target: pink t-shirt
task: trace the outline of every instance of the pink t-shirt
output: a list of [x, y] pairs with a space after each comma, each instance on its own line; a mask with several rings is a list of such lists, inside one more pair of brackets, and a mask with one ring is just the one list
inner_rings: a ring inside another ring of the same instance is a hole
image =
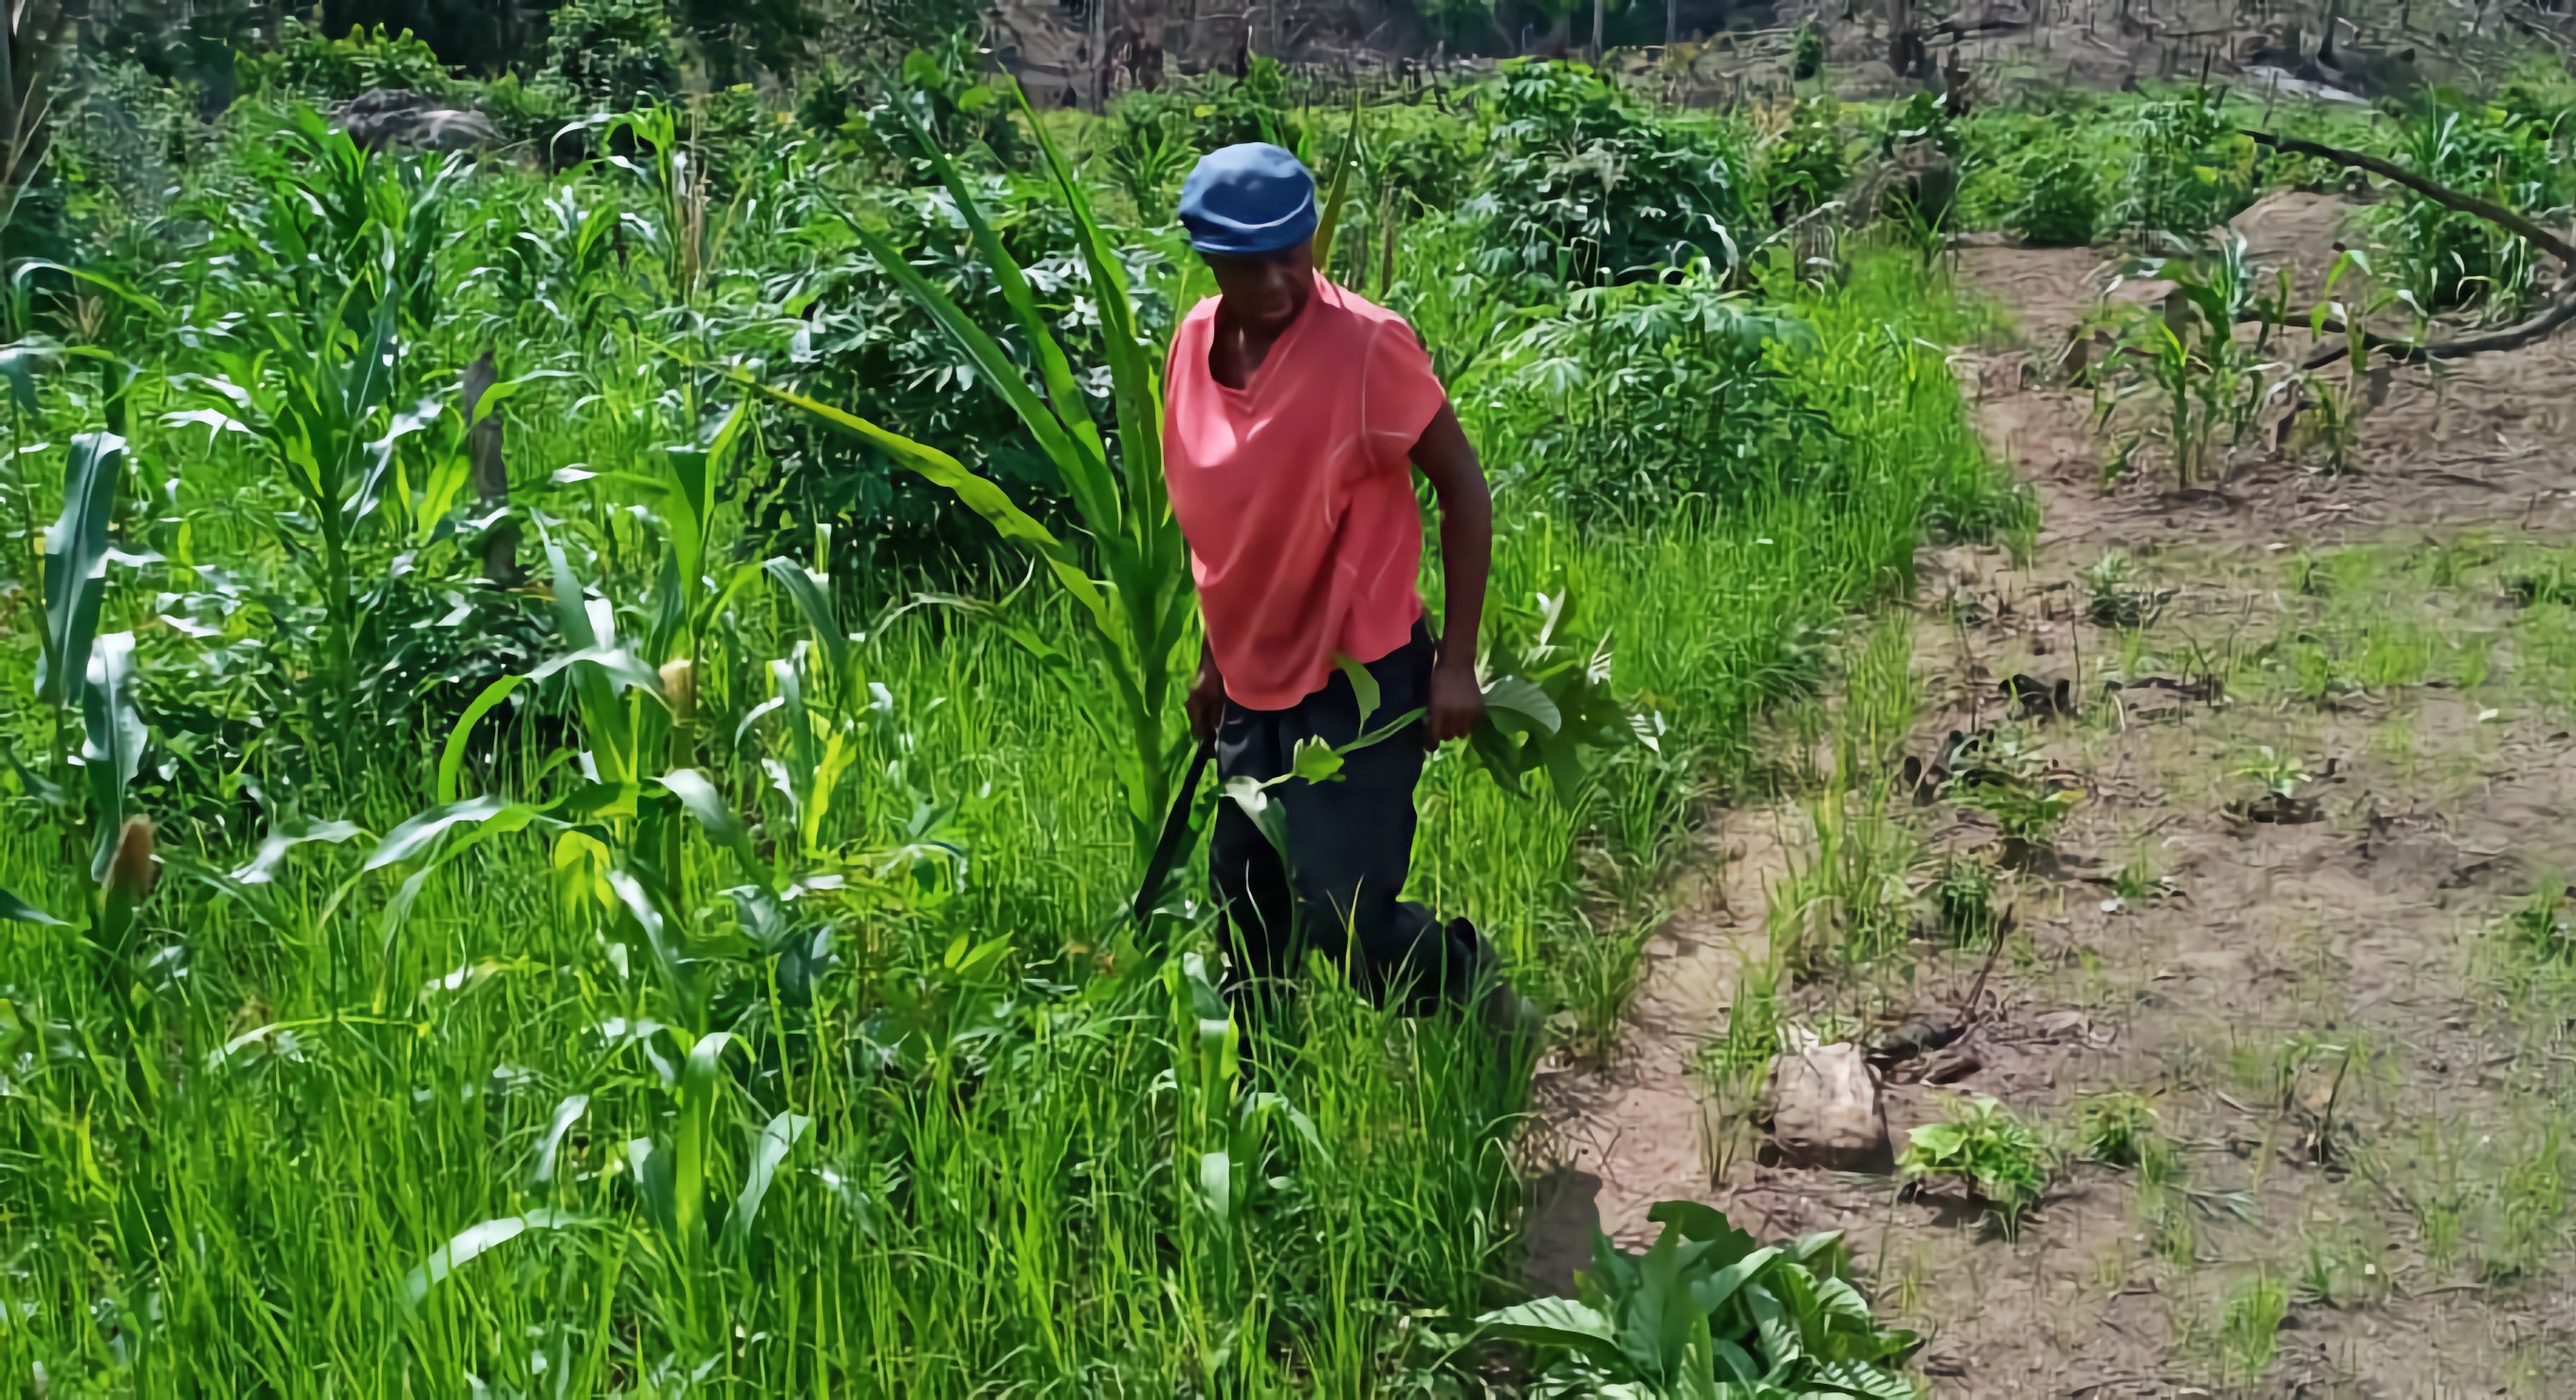
[[1164, 462], [1172, 506], [1189, 545], [1206, 630], [1230, 700], [1248, 710], [1288, 709], [1330, 682], [1337, 652], [1370, 663], [1404, 645], [1423, 609], [1416, 582], [1423, 539], [1408, 453], [1447, 399], [1420, 341], [1403, 319], [1319, 277], [1316, 292], [1240, 391], [1216, 382], [1208, 365], [1217, 298], [1193, 307], [1173, 337], [1166, 375]]

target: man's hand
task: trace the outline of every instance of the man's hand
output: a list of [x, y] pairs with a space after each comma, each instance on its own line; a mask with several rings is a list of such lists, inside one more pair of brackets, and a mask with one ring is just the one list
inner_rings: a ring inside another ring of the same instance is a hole
[[1186, 700], [1186, 710], [1192, 734], [1201, 745], [1212, 742], [1222, 716], [1225, 700], [1224, 683], [1211, 651], [1205, 651]]
[[1463, 739], [1472, 734], [1485, 715], [1486, 705], [1470, 662], [1452, 663], [1445, 654], [1433, 667], [1427, 708], [1428, 744], [1433, 745], [1453, 739]]

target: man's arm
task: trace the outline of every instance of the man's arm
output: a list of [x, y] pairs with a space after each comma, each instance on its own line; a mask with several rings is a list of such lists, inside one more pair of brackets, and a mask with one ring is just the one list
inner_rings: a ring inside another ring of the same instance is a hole
[[1410, 458], [1431, 484], [1439, 511], [1444, 593], [1444, 621], [1427, 707], [1430, 740], [1435, 743], [1469, 736], [1486, 710], [1475, 675], [1479, 631], [1489, 572], [1492, 541], [1492, 513], [1489, 487], [1475, 452], [1453, 410], [1444, 403], [1412, 449]]

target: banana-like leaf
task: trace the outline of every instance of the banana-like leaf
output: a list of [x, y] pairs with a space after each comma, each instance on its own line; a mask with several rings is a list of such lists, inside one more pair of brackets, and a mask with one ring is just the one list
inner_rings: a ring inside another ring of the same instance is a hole
[[97, 629], [109, 551], [108, 532], [126, 453], [126, 440], [109, 432], [79, 434], [73, 441], [65, 472], [64, 505], [59, 519], [45, 533], [43, 579], [46, 634], [38, 684], [39, 698], [58, 705], [68, 705], [88, 671], [89, 655]]
[[766, 1196], [780, 1167], [794, 1146], [812, 1128], [812, 1118], [781, 1111], [761, 1131], [754, 1145], [742, 1188], [722, 1229], [726, 1245], [737, 1250], [747, 1244]]
[[133, 634], [124, 631], [96, 638], [90, 649], [82, 701], [84, 729], [83, 757], [97, 835], [91, 879], [104, 879], [120, 829], [128, 816], [127, 789], [140, 765], [148, 734], [134, 701]]
[[423, 1263], [404, 1276], [399, 1295], [406, 1308], [415, 1308], [424, 1301], [431, 1287], [479, 1256], [532, 1230], [558, 1230], [588, 1223], [585, 1218], [563, 1211], [539, 1209], [520, 1216], [494, 1218], [470, 1226], [433, 1251]]
[[1547, 1296], [1480, 1316], [1478, 1325], [1494, 1335], [1528, 1344], [1561, 1347], [1577, 1351], [1605, 1366], [1624, 1366], [1625, 1360], [1618, 1333], [1609, 1319], [1577, 1300]]

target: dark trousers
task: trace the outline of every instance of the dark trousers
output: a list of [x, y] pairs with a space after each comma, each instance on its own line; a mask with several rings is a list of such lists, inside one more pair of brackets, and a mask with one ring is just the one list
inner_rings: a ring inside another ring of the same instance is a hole
[[[1211, 877], [1234, 938], [1230, 995], [1248, 986], [1276, 994], [1292, 985], [1311, 949], [1345, 964], [1364, 993], [1407, 1010], [1420, 1011], [1442, 999], [1464, 1000], [1478, 971], [1476, 935], [1463, 919], [1445, 926], [1426, 907], [1398, 899], [1407, 878], [1416, 828], [1414, 792], [1425, 759], [1421, 719], [1407, 729], [1347, 756], [1338, 782], [1292, 780], [1267, 790], [1285, 812], [1286, 860], [1231, 798], [1221, 798], [1210, 847]], [[1356, 695], [1347, 676], [1337, 671], [1327, 686], [1286, 710], [1257, 711], [1228, 702], [1216, 733], [1215, 756], [1221, 781], [1243, 776], [1265, 781], [1289, 771], [1297, 741], [1313, 736], [1343, 746], [1362, 733]], [[1434, 647], [1426, 626], [1417, 622], [1410, 642], [1366, 668], [1379, 686], [1379, 702], [1367, 725], [1371, 732], [1427, 703]]]

